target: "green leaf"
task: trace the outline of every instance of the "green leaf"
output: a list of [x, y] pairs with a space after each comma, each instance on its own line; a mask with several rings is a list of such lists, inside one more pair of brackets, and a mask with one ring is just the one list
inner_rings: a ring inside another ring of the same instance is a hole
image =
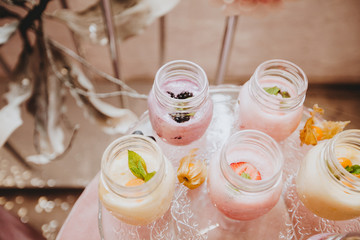
[[144, 180], [146, 175], [147, 175], [146, 164], [142, 157], [134, 151], [128, 150], [128, 163], [130, 171], [138, 178]]
[[290, 98], [290, 94], [286, 91], [280, 91], [282, 98]]
[[145, 170], [141, 161], [138, 161], [137, 164], [138, 172], [141, 176], [141, 179], [145, 180], [145, 178], [147, 174], [146, 170]]
[[276, 86], [272, 87], [264, 87], [263, 89], [268, 93], [272, 95], [274, 95], [281, 94], [282, 98], [289, 98], [291, 97], [289, 93], [286, 91], [282, 91]]
[[156, 171], [154, 171], [152, 172], [147, 174], [145, 177], [144, 181], [146, 182], [150, 180], [156, 173]]
[[350, 166], [346, 166], [345, 168], [349, 173], [356, 174], [360, 174], [360, 166], [358, 165], [354, 165]]
[[264, 87], [263, 89], [268, 93], [272, 95], [277, 95], [280, 91], [280, 89], [276, 86], [272, 87]]
[[240, 176], [246, 179], [251, 179], [250, 175], [247, 173], [243, 172]]

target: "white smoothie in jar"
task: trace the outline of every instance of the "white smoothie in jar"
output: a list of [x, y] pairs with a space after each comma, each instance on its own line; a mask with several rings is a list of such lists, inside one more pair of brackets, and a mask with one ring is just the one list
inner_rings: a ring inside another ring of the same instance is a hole
[[[355, 218], [360, 216], [360, 177], [348, 172], [337, 162], [339, 158], [348, 158], [352, 163], [352, 165], [360, 165], [360, 147], [354, 148], [344, 144], [332, 144], [335, 140], [332, 139], [321, 143], [314, 147], [308, 152], [303, 161], [299, 170], [296, 180], [296, 187], [299, 198], [308, 209], [317, 215], [324, 218], [332, 220], [345, 220]], [[329, 155], [327, 150], [331, 146], [335, 146]], [[347, 134], [345, 130], [338, 138]]]
[[[104, 207], [113, 215], [122, 221], [129, 224], [136, 225], [146, 225], [154, 221], [164, 215], [169, 208], [172, 200], [175, 186], [175, 173], [172, 165], [165, 157], [150, 149], [144, 148], [140, 145], [135, 144], [116, 151], [112, 159], [105, 168], [105, 173], [102, 171], [99, 187], [99, 197]], [[136, 186], [128, 186], [130, 182], [138, 178], [129, 170], [128, 159], [128, 150], [133, 151], [140, 155], [144, 160], [146, 164], [147, 171], [150, 172], [156, 171], [155, 175], [148, 181]], [[139, 136], [135, 137], [139, 139], [147, 139], [153, 140], [147, 137]], [[165, 161], [159, 161], [159, 157], [163, 157]]]

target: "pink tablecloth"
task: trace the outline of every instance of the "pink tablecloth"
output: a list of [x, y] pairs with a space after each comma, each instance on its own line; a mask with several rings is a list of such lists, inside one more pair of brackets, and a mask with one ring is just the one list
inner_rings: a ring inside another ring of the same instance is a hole
[[70, 213], [62, 227], [57, 237], [57, 240], [72, 240], [76, 239], [79, 240], [83, 239], [90, 240], [101, 240], [98, 227], [98, 183], [99, 175], [97, 175], [90, 183], [85, 189], [73, 207]]

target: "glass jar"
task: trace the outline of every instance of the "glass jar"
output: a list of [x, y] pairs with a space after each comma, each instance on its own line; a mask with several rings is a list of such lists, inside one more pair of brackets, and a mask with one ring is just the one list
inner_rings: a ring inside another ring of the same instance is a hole
[[[283, 155], [276, 141], [266, 134], [256, 130], [244, 130], [234, 133], [225, 143], [220, 152], [214, 155], [215, 156], [210, 163], [208, 178], [208, 190], [211, 201], [223, 214], [229, 218], [236, 220], [251, 220], [259, 217], [270, 211], [274, 207], [278, 201], [282, 191], [282, 183]], [[257, 170], [261, 177], [261, 180], [255, 180], [246, 178], [234, 171], [233, 164], [237, 167], [239, 163], [249, 163]]]
[[310, 240], [360, 240], [360, 233], [355, 233], [355, 232], [353, 233], [341, 233], [343, 234], [335, 233], [323, 233], [314, 235], [307, 239]]
[[303, 112], [303, 103], [305, 99], [308, 83], [305, 73], [296, 65], [288, 61], [275, 59], [267, 61], [259, 65], [256, 69], [250, 80], [246, 82], [240, 90], [236, 112], [236, 128], [241, 130], [244, 129], [255, 129], [266, 133], [272, 137], [277, 141], [281, 141], [285, 139], [295, 131], [301, 120]]
[[307, 154], [301, 164], [296, 180], [296, 187], [299, 198], [308, 209], [320, 217], [332, 220], [345, 220], [355, 218], [360, 216], [360, 177], [350, 173], [339, 162], [338, 158], [347, 158], [354, 164], [360, 165], [360, 130], [346, 130], [336, 135], [330, 140], [322, 142], [311, 149]]
[[182, 60], [178, 60], [167, 63], [158, 70], [152, 89], [149, 94], [148, 101], [149, 116], [152, 127], [159, 137], [166, 142], [173, 145], [186, 145], [202, 137], [210, 124], [212, 118], [213, 108], [213, 104], [209, 94], [209, 90], [207, 76], [201, 67], [191, 62]]
[[[175, 173], [172, 165], [162, 153], [161, 149], [151, 138], [139, 135], [128, 135], [120, 138], [111, 143], [105, 151], [102, 158], [99, 188], [99, 198], [102, 204], [110, 213], [121, 221], [133, 225], [146, 225], [151, 223], [158, 219], [166, 213], [170, 207], [173, 196], [175, 185]], [[150, 180], [140, 185], [129, 185], [130, 180], [136, 179], [135, 175], [130, 171], [128, 164], [128, 150], [134, 151], [142, 157], [146, 164], [147, 172], [157, 171]]]

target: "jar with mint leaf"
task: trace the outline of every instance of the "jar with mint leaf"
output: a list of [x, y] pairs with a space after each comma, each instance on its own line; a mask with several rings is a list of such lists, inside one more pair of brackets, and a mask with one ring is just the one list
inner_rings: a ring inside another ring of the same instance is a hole
[[277, 141], [283, 141], [295, 131], [301, 120], [303, 113], [303, 103], [305, 99], [308, 83], [307, 77], [302, 69], [293, 63], [285, 60], [274, 59], [264, 62], [258, 66], [249, 81], [246, 82], [241, 89], [238, 98], [238, 102], [236, 106], [236, 113], [235, 128], [239, 130], [248, 129], [253, 129], [261, 131], [268, 134]]
[[[102, 234], [120, 234], [111, 230], [117, 228], [126, 230], [119, 237], [126, 239], [131, 239], [130, 234], [139, 234], [145, 238], [150, 238], [151, 231], [155, 226], [159, 227], [162, 224], [155, 224], [159, 221], [163, 221], [164, 229], [169, 229], [170, 221], [160, 219], [169, 211], [173, 197], [175, 186], [175, 171], [171, 163], [163, 154], [161, 149], [153, 139], [142, 135], [133, 134], [121, 137], [111, 143], [105, 151], [102, 158], [99, 185], [99, 198], [102, 210]], [[104, 239], [113, 239], [110, 237]], [[106, 226], [109, 224], [113, 226]]]
[[356, 218], [360, 216], [360, 130], [351, 129], [339, 133], [332, 138], [324, 141], [313, 147], [307, 154], [301, 164], [296, 180], [296, 187], [299, 198], [306, 207], [317, 216], [331, 220], [346, 220]]

